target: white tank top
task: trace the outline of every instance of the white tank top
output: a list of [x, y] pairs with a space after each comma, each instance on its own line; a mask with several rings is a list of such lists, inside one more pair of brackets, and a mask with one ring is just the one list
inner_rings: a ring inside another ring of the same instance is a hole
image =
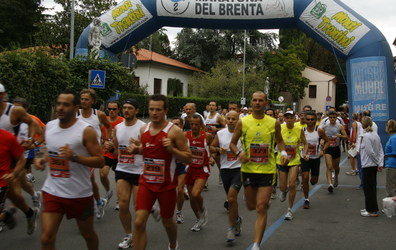
[[320, 143], [320, 138], [318, 132], [318, 126], [315, 126], [315, 128], [313, 132], [309, 132], [305, 126], [303, 129], [306, 139], [308, 146], [308, 154], [310, 159], [316, 159], [320, 158], [320, 149], [319, 151]]
[[16, 134], [15, 133], [13, 129], [14, 126], [11, 123], [10, 117], [13, 109], [14, 107], [15, 106], [10, 103], [6, 103], [6, 106], [3, 113], [0, 117], [0, 129], [2, 129], [12, 134]]
[[210, 112], [205, 120], [205, 125], [207, 126], [211, 125], [209, 126], [214, 126], [219, 125], [217, 121], [217, 117], [220, 115], [217, 113], [216, 112], [213, 118], [209, 118], [210, 114]]
[[116, 131], [116, 135], [118, 143], [118, 162], [116, 167], [116, 171], [120, 171], [132, 174], [141, 174], [143, 170], [143, 160], [141, 154], [131, 154], [126, 151], [126, 148], [130, 145], [129, 140], [130, 138], [139, 139], [140, 137], [140, 129], [145, 124], [142, 120], [137, 120], [133, 126], [126, 126], [125, 121], [115, 126]]
[[[227, 148], [227, 153], [225, 154], [221, 154], [220, 156], [221, 164], [221, 169], [232, 169], [239, 168], [241, 167], [241, 163], [237, 158], [237, 156], [233, 153], [232, 152], [229, 147], [233, 134], [229, 132], [228, 128], [227, 128], [220, 130], [217, 134], [219, 142], [219, 146], [222, 148]], [[238, 151], [243, 149], [240, 141], [239, 139], [237, 145]]]
[[49, 168], [47, 177], [43, 186], [42, 190], [52, 195], [65, 198], [82, 198], [91, 196], [93, 194], [92, 190], [92, 186], [90, 178], [90, 167], [58, 157], [59, 153], [59, 147], [64, 146], [65, 144], [69, 145], [75, 154], [79, 156], [90, 156], [86, 148], [83, 144], [83, 134], [86, 128], [90, 125], [79, 119], [71, 127], [64, 129], [59, 127], [59, 118], [46, 124], [45, 136], [49, 159]]
[[335, 135], [342, 133], [339, 131], [341, 131], [340, 128], [341, 124], [337, 124], [337, 122], [335, 125], [327, 124], [323, 127], [325, 130], [325, 132], [330, 142], [330, 147], [338, 147], [340, 143], [340, 138]]
[[98, 115], [98, 110], [94, 109], [92, 109], [92, 113], [90, 117], [86, 118], [82, 116], [82, 110], [80, 109], [77, 113], [77, 117], [81, 119], [83, 121], [87, 123], [93, 127], [97, 135], [97, 137], [100, 144], [101, 142], [101, 124]]

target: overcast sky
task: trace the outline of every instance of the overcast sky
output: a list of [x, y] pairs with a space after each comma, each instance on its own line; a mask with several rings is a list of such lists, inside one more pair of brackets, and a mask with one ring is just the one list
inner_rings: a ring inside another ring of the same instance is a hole
[[[358, 13], [370, 22], [375, 26], [383, 33], [387, 40], [390, 45], [393, 55], [396, 56], [396, 46], [392, 45], [392, 44], [396, 37], [396, 7], [395, 0], [342, 0], [345, 4]], [[172, 42], [181, 28], [164, 27], [169, 31], [167, 33], [170, 40]], [[43, 6], [49, 8], [54, 7], [55, 5], [53, 0], [42, 0]], [[117, 2], [121, 2], [123, 0], [117, 0]]]

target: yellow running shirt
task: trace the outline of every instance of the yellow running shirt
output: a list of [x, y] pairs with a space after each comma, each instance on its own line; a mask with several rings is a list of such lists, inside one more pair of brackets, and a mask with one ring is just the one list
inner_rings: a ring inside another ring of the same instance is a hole
[[255, 119], [252, 114], [242, 118], [242, 133], [241, 140], [246, 157], [251, 160], [246, 163], [242, 163], [241, 172], [247, 173], [270, 174], [276, 173], [276, 168], [274, 151], [275, 135], [275, 129], [276, 119], [269, 116], [265, 115], [263, 119]]
[[[285, 147], [289, 161], [288, 165], [286, 166], [292, 166], [301, 165], [300, 156], [299, 152], [302, 150], [300, 150], [301, 136], [301, 127], [299, 126], [294, 126], [293, 129], [288, 129], [286, 124], [282, 124], [281, 127], [281, 131], [282, 137], [284, 141]], [[280, 154], [278, 154], [276, 163], [279, 165], [281, 164]]]

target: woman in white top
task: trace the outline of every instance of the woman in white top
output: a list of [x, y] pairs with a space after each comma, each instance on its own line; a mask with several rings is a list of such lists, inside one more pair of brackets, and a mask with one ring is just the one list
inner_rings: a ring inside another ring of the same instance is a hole
[[360, 210], [361, 216], [368, 217], [377, 217], [378, 215], [377, 192], [376, 188], [377, 182], [376, 178], [377, 174], [377, 170], [382, 171], [384, 160], [384, 154], [380, 139], [377, 133], [373, 132], [372, 125], [373, 123], [371, 118], [367, 116], [363, 116], [362, 121], [362, 126], [364, 130], [364, 133], [361, 138], [360, 149], [361, 160], [363, 175], [364, 184], [365, 204], [365, 209]]

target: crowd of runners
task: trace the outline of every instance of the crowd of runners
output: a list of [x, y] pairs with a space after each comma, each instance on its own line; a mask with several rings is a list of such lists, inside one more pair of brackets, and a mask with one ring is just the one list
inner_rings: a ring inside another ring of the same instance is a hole
[[[202, 193], [206, 186], [213, 167], [219, 168], [219, 182], [224, 188], [224, 206], [228, 211], [228, 228], [224, 233], [226, 242], [232, 242], [241, 234], [243, 218], [239, 211], [238, 196], [243, 186], [244, 198], [248, 210], [253, 210], [256, 218], [254, 225], [243, 225], [254, 228], [251, 249], [258, 250], [266, 228], [268, 211], [271, 199], [287, 200], [284, 219], [290, 221], [295, 216], [292, 211], [296, 195], [297, 186], [301, 185], [305, 198], [303, 209], [312, 207], [309, 195], [310, 186], [318, 182], [321, 158], [326, 164], [327, 191], [333, 193], [337, 191], [341, 151], [348, 151], [351, 167], [346, 175], [359, 175], [366, 199], [365, 208], [360, 211], [361, 216], [374, 217], [379, 216], [376, 193], [376, 174], [384, 165], [384, 158], [388, 159], [387, 191], [389, 196], [396, 196], [396, 175], [393, 171], [396, 151], [387, 145], [384, 154], [377, 132], [378, 128], [371, 118], [368, 110], [360, 114], [353, 114], [351, 123], [347, 113], [337, 112], [331, 107], [325, 115], [315, 112], [311, 106], [305, 106], [299, 114], [290, 109], [283, 111], [269, 108], [267, 96], [261, 90], [253, 93], [249, 107], [240, 107], [237, 102], [230, 102], [227, 108], [221, 109], [215, 101], [210, 101], [202, 114], [198, 113], [194, 103], [186, 103], [180, 116], [168, 118], [168, 99], [162, 95], [149, 96], [148, 105], [149, 119], [147, 123], [137, 118], [142, 104], [132, 98], [122, 102], [110, 101], [105, 107], [108, 114], [93, 108], [97, 98], [94, 89], [84, 89], [78, 94], [66, 89], [56, 97], [56, 118], [44, 125], [38, 118], [28, 114], [28, 102], [21, 97], [8, 102], [5, 87], [0, 84], [0, 228], [12, 229], [16, 225], [14, 215], [17, 208], [27, 216], [27, 234], [33, 234], [41, 216], [41, 249], [55, 249], [57, 232], [65, 215], [67, 219], [75, 219], [88, 249], [99, 249], [99, 240], [94, 228], [94, 218], [101, 220], [114, 193], [121, 226], [126, 234], [113, 246], [122, 249], [145, 249], [149, 240], [147, 236], [147, 221], [151, 215], [163, 225], [169, 240], [168, 249], [180, 249], [177, 236], [177, 224], [184, 224], [183, 205], [187, 199], [196, 218], [190, 230], [198, 233], [208, 222], [208, 211]], [[48, 175], [40, 192], [33, 189], [34, 178], [32, 166], [38, 170], [48, 169]], [[396, 131], [396, 121], [390, 120], [387, 124], [387, 132], [393, 135]], [[99, 171], [100, 181], [106, 193], [100, 194], [94, 171]], [[111, 190], [109, 175], [110, 170], [114, 171], [116, 190]], [[31, 196], [31, 202], [25, 200], [22, 190]], [[7, 197], [11, 203], [6, 206]]]

